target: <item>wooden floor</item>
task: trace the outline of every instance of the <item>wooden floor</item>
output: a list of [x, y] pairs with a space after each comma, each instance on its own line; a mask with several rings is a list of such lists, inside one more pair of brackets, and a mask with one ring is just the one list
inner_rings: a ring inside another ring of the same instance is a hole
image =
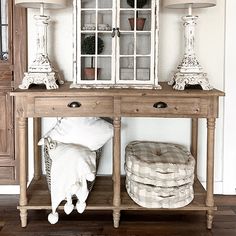
[[122, 212], [121, 219], [121, 226], [117, 229], [113, 229], [112, 215], [112, 211], [88, 211], [80, 215], [75, 211], [67, 217], [61, 210], [59, 222], [55, 225], [50, 225], [47, 220], [48, 211], [44, 210], [30, 210], [28, 217], [29, 219], [27, 228], [20, 228], [19, 212], [16, 208], [18, 199], [18, 195], [0, 195], [0, 236], [81, 236], [108, 236], [112, 235], [133, 236], [144, 236], [148, 235], [163, 236], [208, 236], [212, 235], [217, 236], [236, 236], [236, 196], [216, 196], [216, 203], [218, 207], [215, 217], [212, 231], [206, 230], [205, 219], [205, 212], [180, 211], [174, 212], [148, 212], [138, 211]]

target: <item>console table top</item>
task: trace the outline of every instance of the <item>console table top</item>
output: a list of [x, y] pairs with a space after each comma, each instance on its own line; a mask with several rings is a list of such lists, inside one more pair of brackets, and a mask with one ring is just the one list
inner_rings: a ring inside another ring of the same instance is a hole
[[17, 89], [10, 93], [11, 96], [46, 96], [69, 96], [76, 95], [77, 92], [79, 96], [148, 96], [158, 96], [156, 95], [165, 96], [191, 97], [197, 96], [198, 97], [224, 96], [226, 94], [219, 90], [215, 89], [211, 90], [191, 89], [186, 89], [183, 91], [175, 90], [169, 85], [165, 82], [160, 83], [163, 89], [156, 89], [158, 90], [150, 89], [142, 89], [126, 88], [128, 89], [114, 88], [105, 89], [99, 88], [84, 89], [74, 88], [70, 88], [70, 82], [66, 82], [64, 85], [60, 85], [60, 88], [55, 90], [48, 90], [43, 86], [34, 86], [29, 89], [25, 90]]

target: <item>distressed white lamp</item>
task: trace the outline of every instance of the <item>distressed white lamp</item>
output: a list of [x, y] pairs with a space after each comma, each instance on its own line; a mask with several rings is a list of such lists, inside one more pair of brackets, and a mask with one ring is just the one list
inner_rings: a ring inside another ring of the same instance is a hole
[[22, 83], [19, 87], [21, 89], [28, 89], [31, 84], [45, 84], [47, 89], [57, 89], [58, 87], [56, 82], [63, 83], [63, 81], [60, 77], [59, 73], [55, 70], [52, 64], [49, 59], [47, 51], [47, 28], [49, 21], [50, 17], [45, 15], [44, 14], [44, 9], [53, 9], [62, 8], [66, 6], [66, 0], [15, 0], [15, 4], [27, 8], [40, 8], [40, 14], [33, 17], [36, 21], [37, 31], [37, 45], [35, 58], [32, 63], [29, 67], [28, 72], [25, 73]]
[[169, 8], [184, 9], [188, 9], [188, 15], [182, 17], [184, 24], [185, 50], [184, 56], [182, 61], [177, 68], [177, 70], [172, 78], [169, 82], [170, 85], [173, 85], [173, 88], [177, 90], [184, 90], [186, 85], [200, 85], [203, 90], [211, 90], [212, 86], [209, 83], [206, 72], [205, 74], [196, 56], [194, 48], [195, 40], [195, 27], [198, 16], [192, 15], [192, 8], [199, 8], [212, 7], [216, 5], [216, 0], [163, 0], [163, 6]]

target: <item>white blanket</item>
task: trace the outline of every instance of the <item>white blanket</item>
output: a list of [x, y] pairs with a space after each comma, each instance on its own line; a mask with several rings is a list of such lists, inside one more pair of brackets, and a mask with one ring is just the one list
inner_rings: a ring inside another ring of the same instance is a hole
[[55, 224], [58, 220], [58, 214], [56, 211], [57, 208], [62, 201], [66, 199], [67, 203], [65, 204], [64, 209], [67, 214], [70, 214], [74, 207], [72, 203], [72, 196], [75, 195], [78, 199], [76, 206], [79, 213], [83, 212], [86, 206], [85, 202], [87, 198], [89, 192], [87, 186], [87, 180], [92, 182], [95, 178], [96, 170], [96, 152], [91, 150], [86, 147], [80, 145], [70, 144], [66, 144], [53, 141], [47, 138], [48, 139], [44, 139], [45, 143], [49, 148], [49, 155], [52, 160], [51, 175], [51, 195], [52, 213], [49, 214], [48, 219], [51, 224]]

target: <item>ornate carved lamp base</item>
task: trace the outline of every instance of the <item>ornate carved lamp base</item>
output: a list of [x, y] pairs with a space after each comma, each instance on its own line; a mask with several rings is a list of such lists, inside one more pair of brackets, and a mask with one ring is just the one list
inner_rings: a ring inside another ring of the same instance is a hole
[[60, 80], [58, 75], [57, 72], [51, 72], [47, 73], [43, 72], [26, 72], [24, 78], [23, 77], [22, 84], [18, 87], [21, 89], [28, 89], [31, 84], [44, 84], [46, 85], [46, 89], [50, 90], [51, 89], [56, 89], [58, 88], [58, 84], [55, 82], [58, 80], [60, 85], [64, 83], [64, 81]]
[[44, 84], [46, 85], [46, 89], [50, 90], [51, 89], [56, 89], [59, 87], [57, 83], [56, 84], [57, 80], [59, 84], [64, 84], [62, 77], [52, 64], [47, 55], [41, 54], [37, 54], [37, 55], [35, 59], [30, 67], [28, 72], [24, 73], [24, 77], [22, 81], [22, 84], [18, 87], [21, 89], [28, 89], [31, 84]]
[[176, 72], [172, 79], [167, 83], [170, 85], [174, 85], [173, 88], [173, 89], [180, 90], [184, 90], [186, 85], [199, 85], [201, 86], [203, 90], [210, 90], [214, 88], [209, 84], [209, 82], [206, 73], [186, 73]]
[[47, 51], [47, 28], [49, 21], [50, 17], [44, 15], [44, 6], [43, 1], [36, 1], [37, 4], [40, 3], [40, 15], [37, 15], [34, 17], [36, 21], [37, 29], [37, 48], [36, 57], [30, 66], [28, 72], [25, 73], [23, 78], [22, 83], [19, 87], [21, 89], [28, 89], [31, 84], [44, 84], [48, 90], [55, 89], [59, 87], [57, 83], [57, 79], [59, 84], [63, 84], [64, 82], [62, 78], [51, 62], [48, 56]]
[[194, 46], [195, 42], [195, 29], [196, 21], [198, 17], [192, 15], [192, 4], [188, 4], [189, 11], [188, 15], [183, 17], [184, 25], [183, 23], [184, 29], [185, 47], [185, 51], [184, 56], [180, 64], [177, 68], [177, 71], [169, 82], [168, 84], [170, 85], [174, 85], [173, 88], [177, 90], [184, 90], [186, 85], [200, 85], [203, 90], [210, 90], [214, 88], [209, 84], [209, 82], [207, 76], [207, 74], [203, 72], [203, 70], [195, 54]]

